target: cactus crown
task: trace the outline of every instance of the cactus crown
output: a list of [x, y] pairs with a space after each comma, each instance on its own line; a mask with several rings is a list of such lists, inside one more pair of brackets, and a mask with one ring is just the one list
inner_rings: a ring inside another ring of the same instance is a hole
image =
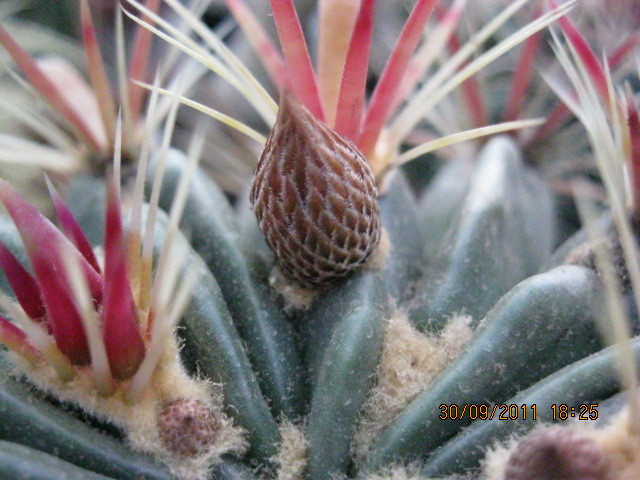
[[[376, 60], [374, 12], [385, 7], [390, 18], [398, 14], [394, 2], [324, 0], [318, 4], [315, 66], [303, 32], [305, 6], [286, 0], [269, 2], [280, 49], [272, 42], [260, 16], [242, 0], [225, 2], [264, 66], [280, 96], [276, 102], [230, 45], [198, 18], [199, 1], [189, 8], [177, 0], [126, 1], [122, 12], [139, 27], [127, 75], [135, 80], [120, 90], [121, 121], [118, 117], [87, 0], [80, 7], [93, 101], [83, 113], [48, 64], [35, 60], [1, 27], [0, 40], [28, 80], [63, 117], [71, 132], [64, 142], [40, 117], [33, 130], [52, 144], [69, 146], [68, 158], [113, 157], [113, 167], [51, 176], [68, 191], [59, 194], [47, 178], [60, 229], [6, 180], [0, 180], [0, 196], [12, 221], [0, 221], [0, 307], [0, 340], [9, 350], [1, 355], [0, 402], [8, 413], [0, 418], [0, 476], [23, 477], [29, 472], [68, 478], [293, 479], [477, 478], [500, 480], [557, 478], [634, 479], [640, 475], [640, 433], [636, 360], [640, 354], [637, 319], [640, 290], [636, 233], [628, 220], [637, 216], [640, 115], [632, 88], [617, 89], [609, 71], [634, 47], [637, 38], [626, 40], [601, 62], [569, 13], [579, 4], [574, 0], [531, 9], [532, 20], [522, 28], [505, 34], [528, 0], [510, 1], [463, 43], [462, 12], [484, 14], [467, 1], [416, 0], [410, 13], [402, 12], [397, 43], [372, 82], [370, 67]], [[556, 127], [566, 113], [551, 114], [546, 120], [516, 120], [528, 105], [521, 85], [513, 86], [504, 105], [489, 105], [475, 74], [514, 46], [523, 43], [513, 80], [533, 88], [532, 69], [542, 29], [557, 21], [550, 37], [555, 56], [569, 80], [570, 90], [550, 72], [545, 79], [583, 126], [602, 181], [588, 190], [572, 170], [569, 178], [584, 228], [572, 231], [556, 182], [543, 175], [568, 163], [534, 165], [532, 152], [566, 136]], [[197, 162], [220, 149], [218, 125], [198, 126], [185, 154], [171, 146], [176, 128], [191, 120], [181, 103], [197, 109], [236, 129], [263, 153], [249, 158], [255, 178], [242, 180], [243, 193], [234, 205]], [[197, 102], [202, 64], [241, 94], [263, 124], [227, 114]], [[425, 177], [397, 167], [442, 147], [505, 131], [513, 132], [478, 144]], [[145, 62], [152, 33], [182, 54], [165, 54], [182, 65], [176, 78], [164, 64], [150, 86]], [[278, 293], [299, 289], [314, 290], [304, 309], [290, 309]], [[542, 423], [568, 419], [570, 414], [609, 418], [602, 424], [546, 426]], [[602, 188], [609, 203], [595, 222], [590, 192]], [[465, 127], [448, 129], [448, 105], [464, 113]], [[136, 160], [136, 176], [121, 166], [123, 156]], [[274, 293], [274, 263], [285, 279]], [[147, 112], [141, 114], [144, 89], [150, 90]], [[498, 115], [505, 123], [487, 126], [488, 119]], [[619, 401], [620, 380], [628, 393]], [[630, 1], [625, 16], [637, 13]]]

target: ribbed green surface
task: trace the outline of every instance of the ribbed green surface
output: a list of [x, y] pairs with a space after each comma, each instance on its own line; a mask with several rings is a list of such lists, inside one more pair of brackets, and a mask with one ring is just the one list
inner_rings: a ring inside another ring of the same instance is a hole
[[[199, 278], [192, 294], [191, 300], [182, 318], [178, 333], [185, 340], [182, 354], [192, 369], [192, 374], [201, 374], [206, 378], [222, 385], [227, 412], [234, 418], [236, 424], [246, 430], [250, 444], [249, 455], [259, 462], [265, 462], [276, 453], [275, 447], [279, 439], [277, 425], [270, 411], [267, 403], [258, 385], [257, 379], [246, 353], [244, 346], [226, 306], [222, 293], [215, 279], [197, 254], [193, 251], [184, 237], [178, 233], [174, 238], [174, 248], [178, 248], [185, 255], [183, 265], [188, 264], [199, 272]], [[156, 248], [159, 249], [165, 236], [166, 217], [159, 211], [156, 229]]]
[[[535, 422], [450, 420], [440, 420], [441, 404], [538, 404], [538, 421], [549, 418], [551, 403], [577, 404], [610, 397], [619, 389], [609, 350], [584, 358], [602, 348], [596, 321], [603, 303], [600, 282], [595, 272], [581, 266], [561, 266], [537, 275], [543, 266], [559, 264], [569, 247], [585, 241], [584, 233], [572, 238], [551, 259], [550, 254], [554, 238], [554, 213], [550, 193], [537, 174], [526, 167], [512, 141], [503, 137], [490, 141], [477, 158], [456, 161], [444, 166], [418, 200], [402, 173], [393, 177], [380, 196], [381, 219], [391, 244], [386, 263], [380, 270], [363, 269], [321, 292], [309, 309], [287, 318], [282, 310], [282, 301], [267, 284], [273, 261], [258, 230], [245, 198], [232, 208], [223, 192], [198, 171], [190, 187], [180, 234], [175, 237], [185, 261], [191, 260], [201, 275], [177, 333], [183, 343], [181, 354], [189, 371], [222, 385], [226, 410], [247, 433], [249, 453], [241, 458], [224, 457], [210, 470], [212, 480], [255, 480], [274, 473], [273, 459], [280, 439], [277, 422], [283, 416], [305, 422], [308, 443], [307, 480], [325, 480], [360, 474], [351, 457], [352, 439], [364, 404], [374, 383], [386, 322], [394, 309], [407, 310], [416, 326], [437, 333], [454, 313], [471, 313], [478, 332], [460, 356], [390, 424], [372, 448], [363, 469], [376, 470], [397, 461], [426, 460], [422, 474], [432, 477], [450, 475], [478, 467], [485, 446], [531, 427]], [[119, 440], [52, 404], [27, 385], [6, 376], [6, 381], [0, 383], [0, 478], [45, 478], [47, 468], [78, 478], [169, 479], [167, 470], [149, 458], [132, 452]], [[102, 179], [81, 175], [73, 180], [71, 206], [93, 242], [102, 243], [103, 220]], [[161, 197], [161, 208], [168, 210], [185, 167], [182, 153], [171, 151]], [[26, 258], [12, 223], [0, 218], [0, 236], [23, 262]], [[156, 228], [156, 255], [164, 237], [167, 221], [161, 211]]]
[[345, 474], [348, 466], [351, 441], [359, 413], [371, 387], [381, 351], [384, 321], [387, 311], [387, 297], [382, 279], [375, 272], [366, 272], [355, 275], [340, 291], [341, 296], [329, 294], [320, 300], [310, 314], [314, 325], [321, 324], [331, 326], [329, 331], [322, 329], [323, 335], [308, 340], [307, 357], [313, 381], [311, 409], [307, 421], [307, 438], [309, 442], [308, 459], [308, 475], [310, 480], [330, 479], [340, 474]]
[[[550, 256], [554, 231], [554, 215], [550, 192], [537, 174], [526, 167], [518, 150], [509, 139], [498, 137], [490, 141], [480, 153], [465, 197], [438, 249], [426, 262], [426, 268], [410, 313], [412, 319], [420, 328], [435, 331], [440, 330], [450, 315], [463, 311], [479, 321], [503, 294], [520, 281], [538, 272]], [[422, 208], [430, 207], [423, 201]], [[454, 197], [452, 203], [459, 201]]]
[[[291, 418], [297, 418], [302, 414], [306, 398], [303, 385], [301, 361], [294, 340], [293, 328], [284, 315], [269, 299], [269, 294], [264, 283], [257, 283], [240, 248], [240, 237], [233, 218], [234, 213], [223, 194], [215, 184], [200, 173], [192, 180], [181, 226], [188, 234], [191, 244], [216, 278], [235, 324], [247, 348], [247, 353], [256, 370], [261, 389], [268, 398], [274, 416], [278, 418], [282, 414]], [[174, 150], [168, 159], [160, 202], [162, 208], [169, 210], [180, 178], [184, 171], [184, 157]]]
[[[554, 420], [551, 405], [566, 405], [577, 408], [583, 404], [598, 403], [616, 393], [620, 389], [616, 367], [616, 353], [610, 347], [582, 360], [569, 365], [544, 379], [505, 402], [509, 405], [536, 405], [537, 420], [533, 420], [531, 409], [528, 410], [529, 419], [500, 420], [495, 416], [493, 420], [477, 421], [439, 449], [429, 458], [421, 472], [427, 477], [437, 477], [463, 471], [476, 467], [484, 455], [486, 447], [507, 439], [516, 432], [522, 434], [543, 422], [550, 422]], [[637, 363], [640, 368], [640, 339], [636, 338], [633, 345]], [[603, 410], [598, 408], [600, 414]]]
[[113, 477], [108, 477], [86, 470], [64, 461], [55, 456], [14, 443], [0, 441], [0, 478], [10, 480], [108, 480]]
[[461, 419], [440, 420], [440, 404], [474, 404], [503, 402], [519, 391], [568, 364], [601, 349], [596, 321], [599, 293], [599, 280], [594, 272], [583, 267], [565, 266], [527, 279], [509, 292], [488, 314], [481, 332], [471, 343], [463, 355], [452, 365], [422, 394], [415, 399], [383, 434], [372, 448], [367, 463], [368, 468], [376, 468], [397, 460], [412, 460], [427, 454], [452, 437], [463, 427], [470, 423], [468, 415]]
[[24, 445], [48, 453], [85, 469], [111, 477], [124, 480], [137, 480], [141, 478], [148, 480], [169, 480], [169, 473], [165, 468], [147, 456], [134, 452], [120, 441], [103, 433], [46, 400], [29, 385], [16, 380], [9, 375], [11, 368], [4, 356], [0, 354], [0, 439]]

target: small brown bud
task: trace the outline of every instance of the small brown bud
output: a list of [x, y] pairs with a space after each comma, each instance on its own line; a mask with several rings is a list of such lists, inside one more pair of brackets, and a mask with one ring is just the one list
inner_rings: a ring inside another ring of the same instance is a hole
[[164, 407], [158, 418], [158, 427], [160, 439], [167, 450], [182, 457], [193, 457], [205, 451], [214, 441], [220, 424], [209, 408], [199, 400], [189, 400], [183, 399], [172, 402]]
[[281, 98], [278, 116], [256, 169], [250, 196], [260, 229], [276, 258], [279, 267], [286, 277], [306, 288], [314, 288], [328, 283], [347, 274], [365, 262], [379, 243], [381, 230], [374, 175], [366, 160], [353, 143], [342, 137], [316, 118], [288, 93], [284, 92]]
[[530, 434], [523, 439], [509, 458], [504, 476], [505, 480], [604, 480], [607, 471], [608, 459], [606, 455], [596, 442], [580, 432], [562, 427], [550, 427]]

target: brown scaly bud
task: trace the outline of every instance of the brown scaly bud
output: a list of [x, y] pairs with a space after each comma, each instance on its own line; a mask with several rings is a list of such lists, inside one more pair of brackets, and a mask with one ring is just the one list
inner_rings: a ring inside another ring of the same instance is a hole
[[554, 480], [558, 479], [567, 480], [604, 480], [607, 470], [608, 458], [599, 445], [592, 439], [580, 432], [566, 428], [558, 427], [551, 427], [532, 433], [523, 439], [509, 458], [505, 472], [504, 480]]
[[353, 143], [342, 137], [316, 118], [288, 93], [283, 92], [277, 119], [255, 171], [250, 197], [260, 229], [276, 258], [278, 266], [286, 277], [309, 290], [325, 285], [347, 274], [365, 262], [379, 243], [381, 230], [375, 179], [366, 160]]
[[163, 408], [158, 418], [158, 429], [161, 441], [169, 451], [182, 457], [194, 457], [206, 450], [214, 441], [220, 424], [210, 409], [199, 400], [188, 400], [184, 399], [174, 401]]

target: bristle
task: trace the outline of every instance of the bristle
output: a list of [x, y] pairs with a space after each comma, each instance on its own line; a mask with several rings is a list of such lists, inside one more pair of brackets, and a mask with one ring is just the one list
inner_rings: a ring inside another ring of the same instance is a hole
[[126, 395], [128, 399], [134, 400], [140, 396], [149, 383], [165, 349], [166, 340], [171, 333], [173, 327], [168, 318], [169, 303], [173, 300], [172, 293], [180, 275], [180, 269], [184, 253], [173, 250], [165, 252], [164, 258], [160, 259], [154, 280], [152, 300], [146, 324], [149, 340], [144, 358], [128, 387]]
[[[598, 169], [607, 194], [613, 220], [619, 239], [631, 284], [635, 304], [640, 306], [640, 269], [636, 238], [629, 221], [625, 201], [626, 184], [625, 169], [626, 153], [623, 131], [628, 128], [624, 112], [613, 88], [613, 84], [607, 64], [602, 67], [607, 96], [603, 98], [601, 80], [594, 78], [582, 52], [578, 52], [570, 41], [565, 47], [554, 33], [554, 50], [559, 61], [575, 91], [575, 98], [568, 98], [569, 94], [559, 91], [560, 95], [585, 127]], [[612, 263], [605, 248], [598, 248], [596, 252], [596, 260], [603, 275], [610, 326], [614, 336], [608, 340], [618, 343], [620, 377], [629, 392], [629, 407], [631, 411], [629, 426], [634, 435], [640, 435], [640, 401], [638, 397], [637, 370], [631, 346], [628, 323], [616, 276], [610, 271]], [[587, 220], [596, 214], [589, 214], [588, 204], [579, 198], [578, 205], [582, 210], [583, 216]], [[588, 231], [593, 232], [592, 222], [585, 222]], [[598, 238], [597, 229], [594, 235]]]
[[[598, 92], [603, 100], [608, 100], [607, 81], [602, 65], [588, 43], [585, 37], [578, 29], [568, 16], [564, 16], [557, 19], [566, 37], [580, 57], [582, 62], [589, 74], [597, 92]], [[553, 8], [557, 8], [557, 4], [555, 0], [546, 0]]]
[[[115, 31], [116, 43], [116, 60], [119, 98], [124, 99], [129, 99], [129, 73], [127, 69], [123, 20], [122, 15], [122, 10], [118, 9], [116, 13]], [[124, 125], [124, 132], [125, 138], [124, 143], [127, 147], [136, 137], [136, 126], [137, 117], [133, 119], [133, 113], [131, 110], [130, 101], [120, 102], [120, 109], [121, 121]], [[116, 141], [118, 137], [116, 133]]]
[[137, 310], [128, 276], [126, 261], [126, 246], [120, 210], [120, 201], [112, 181], [107, 182], [107, 205], [105, 235], [105, 244], [104, 298], [101, 314], [104, 342], [111, 370], [113, 377], [119, 380], [130, 378], [137, 370], [145, 354], [145, 347], [138, 327]]
[[[428, 79], [410, 99], [390, 125], [390, 141], [394, 144], [398, 144], [415, 126], [428, 110], [422, 107], [423, 103], [460, 68], [463, 63], [469, 59], [484, 42], [491, 38], [494, 33], [520, 10], [530, 0], [516, 0], [510, 4], [493, 19], [477, 32], [473, 36], [453, 57], [444, 63], [432, 77]], [[441, 49], [445, 44], [440, 44]]]
[[122, 153], [122, 109], [118, 113], [116, 124], [116, 128], [113, 151], [113, 183], [117, 195], [120, 199], [121, 194], [120, 190], [121, 186], [121, 175]]
[[0, 307], [7, 313], [26, 335], [27, 341], [35, 347], [63, 381], [68, 381], [76, 376], [75, 369], [69, 360], [57, 347], [52, 337], [39, 325], [34, 322], [8, 297], [0, 290]]
[[87, 68], [92, 86], [97, 98], [103, 125], [106, 135], [106, 140], [108, 145], [113, 144], [115, 121], [115, 103], [106, 71], [105, 64], [98, 44], [94, 27], [89, 8], [88, 0], [81, 0], [80, 5], [81, 16], [82, 34], [88, 67]]
[[19, 135], [4, 134], [0, 133], [0, 159], [7, 164], [12, 164], [24, 166], [32, 166], [59, 173], [66, 174], [77, 171], [82, 165], [80, 152], [73, 152], [61, 151], [44, 145], [39, 142], [27, 139]]
[[610, 66], [613, 70], [615, 68], [628, 58], [628, 56], [638, 44], [640, 41], [640, 33], [635, 33], [627, 39], [617, 48], [609, 55], [607, 59]]
[[174, 10], [185, 22], [196, 33], [203, 39], [205, 43], [211, 50], [217, 54], [228, 67], [231, 73], [239, 80], [241, 84], [249, 87], [245, 96], [263, 116], [268, 125], [272, 125], [277, 107], [269, 94], [266, 90], [244, 64], [222, 40], [210, 29], [203, 25], [195, 15], [190, 10], [186, 8], [178, 0], [164, 0], [166, 4]]
[[143, 311], [148, 311], [151, 294], [151, 287], [153, 264], [153, 244], [155, 225], [159, 202], [160, 192], [165, 171], [165, 165], [168, 152], [174, 129], [179, 103], [177, 94], [172, 100], [171, 108], [165, 123], [161, 146], [157, 156], [151, 194], [149, 201], [149, 206], [144, 233], [142, 256], [142, 269], [139, 300], [139, 308]]
[[423, 34], [425, 26], [435, 7], [437, 0], [418, 0], [415, 5], [390, 56], [371, 97], [364, 121], [361, 138], [356, 143], [367, 157], [373, 150], [383, 126], [391, 113], [390, 108], [393, 103], [395, 91], [400, 85], [413, 54]]
[[54, 204], [58, 218], [66, 235], [72, 242], [87, 261], [95, 270], [99, 274], [101, 270], [92, 248], [88, 240], [70, 209], [59, 194], [51, 182], [48, 176], [45, 176], [46, 183], [49, 191], [50, 196]]
[[[484, 98], [478, 81], [473, 75], [460, 84], [460, 92], [466, 105], [468, 116], [471, 120], [471, 124], [476, 127], [480, 127], [486, 125], [487, 121], [487, 116], [486, 107], [484, 103]], [[451, 52], [454, 54], [461, 49], [460, 41], [455, 31], [450, 37], [448, 44]], [[463, 64], [463, 67], [467, 65]]]
[[[65, 131], [44, 113], [37, 110], [25, 109], [21, 106], [13, 103], [10, 99], [0, 99], [0, 109], [4, 110], [10, 116], [29, 129], [32, 129], [36, 134], [41, 136], [50, 144], [55, 147], [54, 153], [57, 150], [69, 157], [68, 164], [69, 162], [73, 168], [74, 158], [79, 156], [78, 147]], [[18, 77], [20, 86], [25, 88], [29, 96], [36, 92]]]
[[638, 109], [635, 105], [631, 94], [627, 89], [627, 121], [629, 136], [629, 147], [628, 166], [631, 178], [632, 200], [633, 207], [635, 212], [640, 212], [640, 115]]
[[414, 147], [404, 152], [395, 159], [389, 164], [388, 169], [392, 169], [421, 156], [436, 150], [444, 148], [448, 146], [478, 138], [490, 136], [505, 132], [534, 127], [542, 124], [545, 119], [531, 119], [500, 123], [465, 131], [441, 137]]
[[325, 116], [324, 122], [334, 129], [337, 117], [336, 113], [347, 56], [350, 45], [354, 43], [353, 32], [357, 17], [361, 13], [364, 2], [345, 2], [341, 0], [319, 0], [318, 5], [318, 35], [317, 60], [318, 86]]
[[409, 96], [410, 92], [415, 88], [418, 83], [441, 53], [448, 41], [451, 35], [455, 30], [468, 0], [454, 0], [451, 6], [415, 53], [408, 66], [400, 87], [397, 92], [395, 99], [391, 107], [391, 111], [395, 111]]
[[[567, 121], [571, 112], [569, 108], [563, 103], [559, 102], [547, 115], [547, 119], [543, 125], [536, 130], [535, 134], [526, 140], [525, 147], [535, 145], [554, 133]], [[626, 60], [633, 47], [637, 44], [640, 39], [640, 34], [630, 38], [608, 56], [606, 62], [612, 69], [616, 68]]]
[[[183, 96], [178, 95], [170, 90], [160, 88], [158, 91], [159, 94], [169, 97], [176, 97], [181, 103], [205, 114], [244, 134], [261, 145], [264, 145], [266, 141], [266, 137], [254, 129], [230, 116], [224, 114], [216, 110], [194, 101]], [[151, 90], [153, 87], [149, 85], [140, 84]]]
[[147, 109], [147, 121], [139, 156], [133, 193], [131, 203], [130, 224], [128, 238], [128, 270], [132, 288], [135, 296], [139, 296], [140, 289], [141, 267], [141, 248], [142, 244], [141, 237], [142, 209], [144, 198], [144, 187], [149, 156], [150, 146], [154, 133], [153, 128], [158, 98], [158, 88], [159, 76], [156, 75], [149, 102]]
[[279, 40], [286, 60], [288, 74], [291, 78], [292, 89], [299, 101], [305, 105], [319, 120], [323, 120], [324, 116], [315, 75], [303, 33], [292, 0], [271, 0], [271, 6], [278, 33]]
[[185, 169], [180, 178], [173, 200], [169, 214], [169, 223], [167, 227], [165, 237], [160, 254], [158, 258], [154, 284], [152, 291], [152, 298], [158, 296], [158, 279], [164, 278], [166, 266], [173, 243], [174, 237], [179, 230], [179, 225], [186, 203], [190, 185], [204, 147], [205, 136], [204, 127], [200, 124], [193, 136], [191, 144], [187, 153], [187, 164]]
[[357, 142], [360, 132], [361, 120], [365, 101], [366, 85], [368, 70], [368, 65], [372, 31], [375, 0], [363, 0], [361, 4], [346, 58], [340, 86], [335, 124], [335, 129], [337, 133], [347, 138], [353, 142]]
[[[532, 35], [546, 27], [568, 12], [575, 4], [577, 0], [569, 0], [558, 8], [545, 14], [512, 34], [476, 58], [458, 72], [452, 74], [453, 70], [443, 68], [431, 81], [424, 85], [392, 123], [390, 135], [392, 144], [396, 145], [424, 116], [426, 112], [468, 78]], [[496, 29], [525, 4], [527, 0], [522, 0], [513, 3], [472, 38], [452, 60], [451, 65], [457, 68], [475, 49], [479, 41], [483, 41], [490, 33]]]
[[[98, 148], [90, 147], [90, 151], [95, 154], [104, 154], [108, 145], [104, 127], [100, 112], [99, 100], [95, 92], [82, 73], [70, 62], [61, 57], [51, 56], [42, 56], [35, 61], [37, 65], [60, 97], [78, 117], [85, 127], [98, 142]], [[77, 147], [87, 149], [86, 145], [74, 139]], [[73, 133], [73, 128], [68, 121], [62, 124]]]
[[113, 384], [106, 350], [100, 326], [100, 321], [94, 305], [81, 272], [81, 268], [72, 252], [63, 251], [61, 253], [65, 270], [66, 278], [71, 288], [75, 302], [81, 317], [85, 333], [87, 337], [91, 360], [91, 377], [95, 388], [102, 395], [109, 395], [113, 390]]
[[[622, 289], [615, 270], [612, 253], [607, 247], [604, 233], [599, 229], [597, 209], [577, 190], [576, 203], [584, 226], [594, 244], [594, 249], [596, 267], [602, 278], [605, 294], [607, 318], [602, 320], [606, 343], [616, 346], [618, 369], [622, 384], [628, 394], [628, 403], [630, 411], [635, 413], [629, 416], [632, 431], [640, 435], [640, 398], [638, 398], [638, 372], [633, 351], [630, 326], [622, 294]], [[634, 260], [625, 255], [627, 261]]]
[[25, 333], [12, 322], [0, 315], [0, 343], [4, 345], [12, 351], [18, 354], [27, 360], [30, 364], [35, 365], [39, 363], [43, 358], [39, 351], [29, 342]]
[[226, 4], [247, 37], [258, 57], [269, 74], [272, 81], [278, 90], [282, 89], [288, 85], [288, 81], [286, 67], [284, 59], [270, 39], [260, 23], [251, 10], [243, 0], [226, 0]]
[[[541, 32], [537, 32], [526, 39], [521, 49], [518, 60], [514, 68], [514, 72], [511, 81], [511, 87], [503, 113], [502, 118], [503, 121], [512, 121], [516, 119], [521, 110], [532, 82], [532, 75], [534, 63], [540, 48]], [[536, 8], [531, 19], [534, 19], [540, 15], [540, 9]]]
[[89, 360], [88, 349], [80, 318], [71, 298], [66, 283], [60, 279], [58, 273], [62, 268], [60, 253], [62, 248], [73, 250], [78, 257], [95, 303], [100, 303], [102, 292], [102, 280], [98, 274], [64, 236], [32, 205], [23, 198], [5, 181], [0, 180], [0, 196], [13, 219], [23, 240], [37, 279], [45, 305], [48, 320], [59, 348], [75, 364], [86, 364]]
[[41, 293], [36, 281], [15, 257], [4, 244], [0, 240], [0, 265], [18, 301], [28, 316], [37, 321], [45, 321], [45, 309], [42, 300]]
[[49, 104], [67, 120], [80, 140], [84, 142], [93, 150], [99, 151], [102, 145], [100, 140], [92, 133], [90, 129], [74, 109], [69, 104], [34, 60], [9, 34], [4, 28], [0, 26], [0, 42], [9, 53], [31, 83]]
[[[136, 31], [128, 70], [130, 78], [141, 81], [147, 81], [149, 73], [148, 68], [149, 56], [152, 40], [152, 32], [138, 24]], [[143, 103], [145, 91], [138, 87], [129, 88], [129, 97], [123, 97], [128, 99], [129, 108], [133, 119], [137, 119], [140, 115]], [[145, 0], [145, 8], [152, 13], [156, 13], [159, 7], [160, 0]], [[149, 17], [143, 13], [143, 17], [145, 21], [149, 21]]]
[[179, 30], [158, 16], [147, 10], [135, 0], [127, 0], [127, 2], [147, 15], [158, 25], [162, 27], [168, 34], [139, 19], [125, 10], [125, 14], [135, 22], [143, 26], [165, 41], [193, 58], [223, 78], [232, 86], [251, 104], [264, 120], [267, 125], [272, 125], [277, 107], [267, 92], [249, 72], [246, 68], [220, 40], [215, 38], [215, 34], [204, 27], [200, 26], [199, 21], [187, 10], [180, 7], [179, 3], [167, 1], [183, 19], [193, 27], [197, 27], [199, 33], [205, 35], [205, 40], [213, 41], [211, 47], [225, 53], [227, 60], [232, 59], [230, 64], [223, 62], [220, 58]]

